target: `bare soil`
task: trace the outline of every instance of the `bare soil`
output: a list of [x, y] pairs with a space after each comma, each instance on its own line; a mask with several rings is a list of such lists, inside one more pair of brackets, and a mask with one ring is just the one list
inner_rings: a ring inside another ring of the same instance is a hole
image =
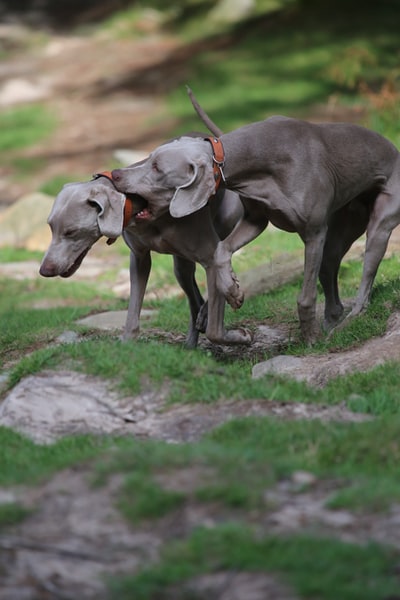
[[[26, 181], [14, 181], [11, 166], [0, 167], [0, 176], [8, 179], [8, 185], [0, 190], [0, 203], [7, 204], [21, 197], [24, 193], [34, 191], [44, 182], [54, 177], [68, 173], [87, 179], [94, 173], [104, 169], [110, 162], [114, 149], [124, 148], [148, 151], [169, 136], [175, 121], [164, 111], [164, 92], [178, 80], [183, 80], [185, 56], [179, 53], [180, 43], [175, 39], [155, 33], [138, 40], [120, 39], [109, 39], [105, 34], [92, 35], [85, 37], [53, 35], [45, 46], [34, 47], [33, 49], [16, 51], [0, 70], [0, 84], [6, 86], [19, 81], [28, 82], [36, 91], [41, 102], [46, 103], [56, 116], [58, 123], [57, 130], [50, 138], [26, 151], [16, 153], [18, 157], [42, 159], [42, 167]], [[14, 105], [21, 99], [17, 92]], [[7, 97], [12, 107], [12, 97]]]

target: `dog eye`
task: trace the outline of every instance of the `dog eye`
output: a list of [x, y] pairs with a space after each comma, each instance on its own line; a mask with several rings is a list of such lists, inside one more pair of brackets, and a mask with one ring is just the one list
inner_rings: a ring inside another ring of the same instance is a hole
[[76, 232], [74, 229], [67, 229], [64, 233], [64, 237], [69, 238], [75, 237], [74, 236]]

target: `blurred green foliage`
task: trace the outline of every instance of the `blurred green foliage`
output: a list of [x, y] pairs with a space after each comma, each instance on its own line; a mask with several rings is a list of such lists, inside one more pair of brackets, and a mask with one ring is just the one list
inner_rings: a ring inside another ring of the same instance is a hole
[[1, 133], [0, 140], [0, 153], [6, 152], [26, 147], [37, 142], [39, 140], [43, 139], [53, 131], [56, 125], [56, 117], [40, 104], [33, 104], [0, 112], [0, 129]]

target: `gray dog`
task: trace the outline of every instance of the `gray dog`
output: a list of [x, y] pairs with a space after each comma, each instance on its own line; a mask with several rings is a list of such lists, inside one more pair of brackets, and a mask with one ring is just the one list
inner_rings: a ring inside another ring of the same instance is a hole
[[124, 335], [126, 340], [139, 334], [139, 318], [151, 266], [151, 250], [174, 255], [174, 272], [188, 299], [191, 317], [185, 346], [192, 348], [197, 346], [199, 333], [208, 314], [205, 308], [198, 314], [204, 302], [195, 279], [195, 261], [205, 264], [211, 260], [220, 239], [228, 234], [243, 214], [243, 207], [237, 194], [221, 190], [216, 196], [212, 207], [206, 206], [194, 215], [175, 220], [164, 207], [145, 203], [139, 196], [127, 197], [116, 190], [109, 173], [101, 173], [92, 181], [65, 185], [55, 200], [48, 222], [52, 231], [52, 241], [40, 265], [40, 275], [47, 277], [59, 276], [68, 278], [78, 269], [90, 248], [103, 236], [109, 237], [109, 243], [122, 234], [131, 251], [130, 262], [130, 276], [131, 288], [128, 312]]
[[161, 146], [139, 165], [113, 171], [112, 176], [118, 190], [140, 196], [145, 203], [170, 212], [177, 219], [199, 218], [207, 203], [212, 204], [217, 182], [222, 188], [239, 192], [246, 212], [232, 232], [218, 244], [213, 260], [206, 263], [209, 295], [214, 286], [214, 304], [209, 305], [207, 335], [211, 340], [221, 343], [249, 343], [249, 333], [242, 330], [225, 331], [223, 324], [223, 305], [221, 295], [235, 308], [241, 307], [243, 296], [231, 266], [231, 254], [260, 234], [269, 222], [286, 231], [298, 233], [305, 245], [304, 278], [298, 301], [298, 311], [302, 336], [307, 343], [315, 342], [320, 330], [316, 317], [317, 281], [319, 275], [325, 294], [325, 321], [329, 327], [338, 322], [343, 312], [337, 288], [337, 275], [342, 257], [353, 242], [367, 229], [367, 242], [362, 282], [351, 315], [356, 315], [367, 305], [375, 274], [386, 249], [392, 228], [399, 223], [400, 173], [399, 153], [391, 143], [377, 133], [356, 125], [340, 123], [314, 124], [296, 119], [275, 116], [263, 121], [248, 125], [214, 139], [195, 139], [184, 137]]

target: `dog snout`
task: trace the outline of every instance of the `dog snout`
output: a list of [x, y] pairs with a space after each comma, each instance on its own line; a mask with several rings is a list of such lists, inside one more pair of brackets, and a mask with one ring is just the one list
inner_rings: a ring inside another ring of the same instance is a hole
[[113, 181], [116, 182], [120, 181], [122, 178], [122, 170], [120, 169], [114, 169], [111, 174], [112, 178]]
[[40, 266], [39, 271], [40, 275], [44, 277], [53, 277], [59, 274], [58, 273], [57, 267], [52, 261], [48, 261], [44, 260]]

